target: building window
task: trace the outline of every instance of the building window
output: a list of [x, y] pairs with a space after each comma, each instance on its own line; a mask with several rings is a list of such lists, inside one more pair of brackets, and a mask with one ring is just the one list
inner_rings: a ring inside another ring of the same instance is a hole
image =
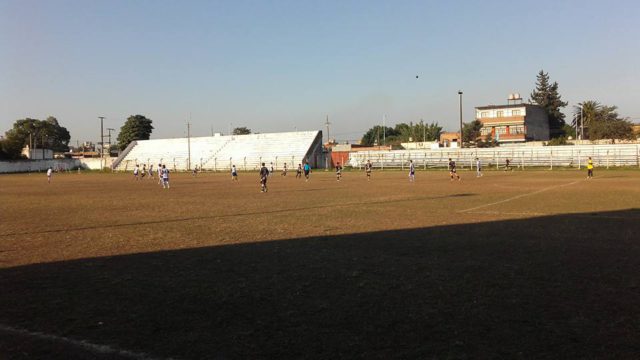
[[489, 113], [488, 111], [484, 111], [480, 113], [480, 117], [482, 118], [486, 118], [489, 117]]
[[483, 135], [487, 135], [491, 133], [491, 128], [487, 127], [484, 127], [480, 129], [480, 134]]
[[495, 133], [498, 134], [506, 134], [506, 127], [502, 126], [498, 127], [495, 128]]
[[525, 132], [524, 125], [518, 125], [514, 126], [511, 126], [510, 129], [510, 133], [513, 134], [524, 134]]
[[497, 117], [504, 117], [504, 111], [500, 110], [501, 111], [497, 111]]
[[521, 116], [521, 110], [517, 109], [516, 110], [512, 110], [512, 116]]

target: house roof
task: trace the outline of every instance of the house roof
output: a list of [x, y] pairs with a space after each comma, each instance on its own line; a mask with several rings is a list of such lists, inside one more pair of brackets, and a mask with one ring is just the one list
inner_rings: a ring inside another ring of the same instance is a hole
[[520, 104], [514, 104], [494, 105], [479, 106], [474, 109], [481, 110], [487, 110], [499, 108], [509, 108], [528, 107], [539, 107], [541, 106], [534, 104], [522, 103]]

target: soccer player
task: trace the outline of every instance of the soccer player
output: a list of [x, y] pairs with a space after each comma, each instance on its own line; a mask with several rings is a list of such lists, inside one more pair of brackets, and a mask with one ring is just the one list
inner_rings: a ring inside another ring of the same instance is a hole
[[449, 161], [448, 165], [450, 174], [450, 180], [452, 181], [454, 180], [454, 176], [456, 177], [458, 181], [460, 181], [460, 177], [457, 173], [456, 164], [457, 163], [450, 158], [449, 157]]
[[169, 181], [169, 169], [167, 169], [165, 165], [162, 165], [162, 172], [161, 170], [162, 176], [162, 182], [163, 188], [170, 188]]
[[589, 179], [593, 178], [593, 169], [594, 167], [593, 162], [591, 157], [588, 158], [587, 167], [587, 179]]
[[146, 174], [146, 164], [143, 164], [143, 167], [141, 171], [141, 179], [145, 179], [144, 178]]
[[303, 165], [299, 164], [296, 172], [296, 178], [301, 178], [302, 176], [302, 166]]
[[133, 172], [135, 180], [138, 181], [139, 179], [139, 165], [136, 164], [136, 165]]
[[49, 167], [47, 171], [47, 182], [50, 184], [53, 171], [51, 167]]
[[476, 159], [476, 163], [477, 177], [479, 177], [483, 176], [482, 172], [482, 168], [481, 161], [477, 156]]
[[369, 181], [370, 181], [372, 169], [372, 165], [370, 161], [369, 159], [365, 165], [365, 170], [368, 182]]
[[505, 161], [505, 170], [503, 171], [508, 171], [512, 170], [512, 169], [510, 165], [510, 160], [507, 158]]
[[284, 163], [283, 169], [281, 175], [281, 176], [285, 176], [286, 178], [287, 172], [287, 163]]
[[232, 181], [238, 181], [237, 169], [236, 168], [235, 164], [233, 164], [231, 169]]
[[269, 175], [269, 171], [265, 165], [265, 163], [262, 163], [262, 166], [259, 173], [260, 177], [261, 188], [261, 192], [264, 193], [268, 191], [267, 186], [267, 182]]
[[307, 161], [305, 164], [303, 168], [305, 177], [307, 179], [304, 181], [308, 181], [310, 176], [311, 168]]
[[341, 177], [341, 173], [342, 167], [339, 161], [336, 165], [336, 173], [337, 181], [340, 181]]
[[412, 160], [409, 160], [410, 164], [409, 175], [409, 180], [410, 182], [414, 182], [415, 180], [415, 168], [414, 164]]
[[162, 185], [162, 168], [164, 167], [159, 162], [157, 171], [158, 179], [158, 184], [161, 185]]
[[152, 180], [154, 178], [153, 165], [154, 164], [150, 164], [149, 171], [149, 175]]
[[274, 175], [274, 169], [273, 162], [271, 162], [270, 165], [270, 170], [269, 175], [270, 177], [273, 173]]

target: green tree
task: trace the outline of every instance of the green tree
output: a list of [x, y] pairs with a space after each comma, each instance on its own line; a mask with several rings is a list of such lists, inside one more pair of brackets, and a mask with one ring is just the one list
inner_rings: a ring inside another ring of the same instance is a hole
[[132, 141], [139, 140], [147, 140], [149, 139], [153, 129], [152, 120], [142, 115], [131, 115], [126, 121], [120, 130], [117, 140], [119, 148], [123, 151]]
[[29, 118], [17, 120], [11, 129], [5, 133], [5, 138], [1, 144], [3, 156], [10, 159], [17, 159], [22, 157], [21, 152], [23, 148], [31, 142], [34, 148], [46, 148], [58, 152], [68, 151], [68, 145], [70, 138], [68, 130], [60, 125], [55, 117], [49, 116], [46, 121]]
[[574, 107], [574, 125], [580, 127], [584, 126], [586, 137], [591, 140], [610, 139], [629, 139], [633, 138], [633, 132], [632, 123], [626, 119], [620, 118], [617, 112], [617, 107], [604, 105], [596, 101], [591, 100], [585, 101]]
[[238, 128], [234, 128], [232, 134], [235, 135], [244, 135], [251, 134], [251, 130], [249, 128], [245, 127], [236, 127]]
[[51, 149], [55, 152], [65, 152], [69, 150], [68, 144], [70, 140], [70, 134], [68, 130], [64, 127], [60, 126], [58, 121], [54, 116], [49, 116], [45, 121], [49, 130], [49, 145]]
[[480, 129], [482, 128], [482, 124], [479, 120], [475, 120], [472, 122], [463, 124], [463, 134], [462, 138], [464, 143], [469, 143], [476, 142], [480, 135]]
[[565, 124], [565, 116], [560, 110], [561, 108], [566, 107], [568, 103], [561, 100], [561, 97], [558, 90], [558, 83], [556, 82], [550, 83], [549, 75], [542, 70], [541, 69], [537, 76], [536, 87], [530, 95], [530, 102], [539, 105], [544, 108], [548, 116], [549, 120], [550, 136], [553, 137], [564, 136], [563, 127]]
[[480, 139], [477, 140], [476, 144], [478, 148], [483, 148], [494, 147], [498, 146], [498, 142], [494, 139], [492, 138], [491, 134], [487, 134], [484, 140]]
[[376, 144], [382, 145], [383, 140], [383, 136], [386, 135], [387, 143], [390, 137], [392, 137], [399, 135], [394, 128], [388, 127], [383, 127], [378, 124], [367, 131], [363, 136], [361, 140], [361, 144], [368, 146], [372, 146]]

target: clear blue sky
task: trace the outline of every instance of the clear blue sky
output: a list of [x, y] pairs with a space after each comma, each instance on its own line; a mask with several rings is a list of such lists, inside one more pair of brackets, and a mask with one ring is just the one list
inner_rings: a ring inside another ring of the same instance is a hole
[[618, 106], [621, 114], [640, 122], [640, 2], [636, 1], [272, 1], [56, 1], [0, 0], [0, 132], [8, 130], [15, 120], [26, 117], [43, 118], [51, 114], [70, 130], [73, 140], [99, 141], [99, 115], [106, 115], [105, 127], [120, 128], [128, 115], [141, 113], [152, 119], [155, 129], [152, 138], [184, 136], [186, 120], [191, 116], [193, 135], [207, 135], [213, 130], [227, 133], [228, 126], [246, 126], [258, 132], [322, 129], [326, 114], [333, 124], [331, 130], [339, 139], [355, 139], [387, 115], [389, 124], [419, 120], [434, 121], [453, 131], [458, 123], [458, 89], [464, 90], [464, 121], [472, 120], [474, 106], [504, 103], [509, 92], [519, 91], [527, 99], [539, 70], [544, 68], [559, 85], [562, 97], [572, 105], [587, 99]]

